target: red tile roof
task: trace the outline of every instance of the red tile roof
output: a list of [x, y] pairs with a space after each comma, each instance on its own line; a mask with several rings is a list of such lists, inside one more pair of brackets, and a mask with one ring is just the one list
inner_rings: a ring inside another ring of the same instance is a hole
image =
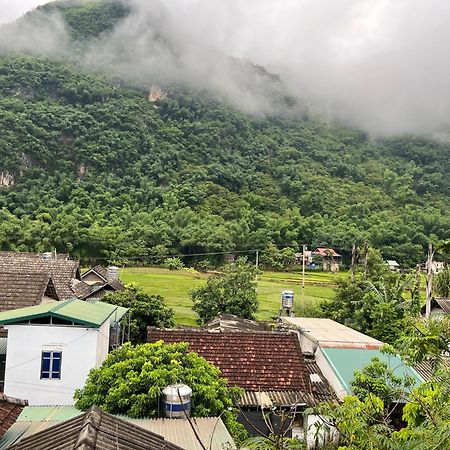
[[220, 333], [202, 330], [184, 329], [159, 329], [148, 327], [148, 342], [154, 342], [162, 340], [168, 343], [188, 342], [190, 350], [195, 352], [219, 368], [223, 376], [227, 378], [230, 385], [238, 386], [248, 391], [301, 391], [307, 393], [311, 393], [311, 384], [309, 378], [309, 372], [304, 360], [297, 335], [293, 333], [260, 332]]
[[316, 250], [312, 252], [312, 254], [317, 255], [319, 255], [325, 257], [331, 256], [332, 257], [340, 257], [341, 255], [337, 253], [334, 249], [330, 248], [317, 248]]
[[22, 411], [24, 407], [28, 405], [28, 401], [8, 397], [0, 392], [0, 436], [2, 436], [16, 421], [18, 417]]

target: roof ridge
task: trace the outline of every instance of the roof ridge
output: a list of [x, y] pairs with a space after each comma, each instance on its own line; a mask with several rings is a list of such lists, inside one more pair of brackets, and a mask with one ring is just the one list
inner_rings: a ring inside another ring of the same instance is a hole
[[85, 413], [85, 415], [74, 449], [79, 449], [90, 450], [96, 448], [96, 444], [98, 432], [101, 423], [101, 419], [102, 413], [97, 407], [93, 406]]

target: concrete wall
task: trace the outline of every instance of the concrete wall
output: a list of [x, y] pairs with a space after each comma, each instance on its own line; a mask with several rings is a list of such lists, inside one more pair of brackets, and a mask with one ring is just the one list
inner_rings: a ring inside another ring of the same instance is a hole
[[338, 397], [342, 400], [345, 396], [349, 395], [339, 379], [331, 366], [323, 353], [320, 347], [318, 347], [315, 354], [315, 360], [317, 364], [321, 370], [325, 378], [329, 383]]
[[[9, 325], [4, 327], [8, 330], [8, 343], [6, 361], [5, 386], [5, 394], [14, 397], [28, 400], [30, 405], [74, 405], [73, 396], [75, 389], [83, 387], [90, 369], [99, 365], [101, 358], [106, 357], [107, 351], [106, 337], [101, 335], [97, 329], [74, 326], [36, 325]], [[41, 355], [44, 350], [55, 350], [62, 351], [61, 379], [41, 379]], [[101, 331], [109, 337], [109, 324], [107, 320], [107, 335], [102, 327]]]
[[110, 334], [110, 323], [108, 319], [100, 328], [97, 332], [98, 335], [96, 355], [96, 367], [100, 367], [108, 355], [109, 350]]
[[82, 281], [88, 284], [94, 284], [99, 282], [104, 283], [104, 280], [96, 274], [93, 272], [92, 272], [88, 274], [84, 276], [83, 275]]

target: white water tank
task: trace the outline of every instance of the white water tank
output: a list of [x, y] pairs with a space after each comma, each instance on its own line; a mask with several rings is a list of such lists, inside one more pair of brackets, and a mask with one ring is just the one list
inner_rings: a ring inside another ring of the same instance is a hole
[[110, 280], [118, 280], [119, 276], [119, 268], [115, 266], [109, 266], [107, 269], [107, 279]]
[[53, 253], [51, 252], [43, 252], [42, 255], [42, 259], [47, 260], [52, 260], [53, 258]]
[[282, 308], [288, 310], [289, 310], [293, 309], [294, 305], [294, 291], [290, 290], [284, 290], [281, 295], [282, 299]]
[[191, 415], [191, 405], [192, 389], [188, 386], [184, 384], [174, 384], [166, 387], [162, 392], [162, 406], [165, 418], [184, 418]]

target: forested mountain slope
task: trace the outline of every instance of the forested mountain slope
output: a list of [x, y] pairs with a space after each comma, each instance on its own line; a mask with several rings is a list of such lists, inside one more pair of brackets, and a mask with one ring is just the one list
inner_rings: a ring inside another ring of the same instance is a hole
[[[429, 239], [442, 239], [450, 236], [450, 145], [413, 137], [379, 140], [370, 139], [363, 132], [311, 121], [304, 117], [249, 116], [215, 100], [209, 94], [180, 87], [164, 87], [167, 95], [154, 102], [148, 100], [148, 85], [140, 88], [106, 76], [86, 72], [76, 66], [35, 56], [3, 54], [0, 59], [0, 249], [39, 250], [54, 248], [81, 256], [105, 256], [208, 252], [264, 248], [269, 244], [298, 246], [302, 242], [331, 245], [344, 249], [367, 239], [387, 257], [411, 264], [423, 259], [423, 251]], [[73, 35], [78, 40], [80, 33], [95, 36], [109, 26], [108, 22], [126, 12], [126, 8], [106, 13], [102, 2], [93, 9], [84, 4], [63, 9], [67, 17], [76, 17]]]

